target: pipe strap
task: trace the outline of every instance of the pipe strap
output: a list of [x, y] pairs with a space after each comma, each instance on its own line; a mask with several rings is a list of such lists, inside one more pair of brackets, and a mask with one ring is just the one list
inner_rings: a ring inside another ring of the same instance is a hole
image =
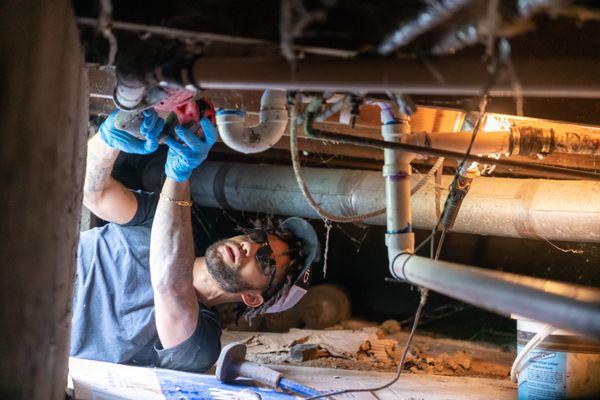
[[215, 199], [219, 205], [223, 209], [234, 209], [228, 202], [227, 198], [225, 194], [225, 181], [228, 174], [234, 164], [224, 163], [219, 166], [213, 182], [213, 192]]
[[512, 221], [515, 229], [521, 238], [537, 239], [541, 239], [541, 236], [536, 232], [532, 215], [532, 207], [535, 196], [541, 184], [541, 182], [537, 180], [528, 180], [520, 184], [520, 185], [515, 194], [513, 204], [513, 214]]

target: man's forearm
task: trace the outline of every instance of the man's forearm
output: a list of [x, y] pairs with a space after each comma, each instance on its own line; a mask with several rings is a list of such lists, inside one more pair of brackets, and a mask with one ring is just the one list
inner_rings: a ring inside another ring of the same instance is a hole
[[163, 187], [162, 193], [172, 201], [163, 199], [159, 200], [152, 227], [150, 253], [150, 266], [152, 283], [155, 289], [164, 290], [192, 288], [192, 268], [195, 259], [192, 232], [190, 207], [179, 205], [173, 201], [189, 201], [190, 197], [190, 187], [189, 182], [180, 183], [167, 178]]
[[171, 200], [161, 199], [158, 204], [151, 231], [150, 257], [150, 271], [152, 284], [154, 292], [155, 316], [157, 329], [160, 340], [164, 347], [169, 347], [177, 345], [190, 337], [195, 330], [198, 322], [198, 304], [193, 282], [194, 249], [193, 244], [190, 207], [174, 203], [174, 201], [189, 201], [190, 193], [189, 182], [179, 183], [167, 177], [161, 192]]
[[119, 150], [110, 147], [100, 138], [98, 133], [88, 141], [88, 149], [84, 190], [84, 195], [93, 196], [100, 193], [113, 183], [113, 179], [111, 174], [114, 164], [119, 153]]
[[204, 118], [201, 121], [205, 134], [205, 141], [201, 140], [192, 132], [181, 126], [175, 126], [175, 133], [183, 142], [170, 138], [165, 139], [169, 149], [165, 166], [166, 181], [163, 186], [161, 198], [156, 209], [151, 233], [150, 254], [150, 269], [152, 285], [154, 291], [155, 319], [159, 339], [164, 347], [176, 346], [191, 337], [199, 323], [199, 308], [197, 292], [193, 282], [194, 254], [194, 245], [192, 235], [189, 180], [192, 172], [206, 157], [218, 134], [208, 120]]

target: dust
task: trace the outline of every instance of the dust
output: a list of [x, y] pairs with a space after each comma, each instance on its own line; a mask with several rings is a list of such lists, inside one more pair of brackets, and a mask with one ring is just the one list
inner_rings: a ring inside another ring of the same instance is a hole
[[[402, 330], [399, 321], [389, 320], [378, 326], [368, 322], [357, 320], [349, 320], [327, 330], [315, 330], [293, 329], [284, 334], [266, 333], [254, 333], [244, 341], [248, 344], [247, 359], [265, 364], [290, 365], [370, 371], [393, 371], [397, 369], [408, 333]], [[450, 339], [421, 333], [416, 335], [408, 352], [403, 369], [416, 374], [426, 374], [507, 379], [514, 356], [514, 352], [498, 346], [475, 342]], [[293, 361], [290, 355], [291, 348], [299, 343], [311, 343], [319, 345], [319, 351], [313, 351], [305, 361]]]

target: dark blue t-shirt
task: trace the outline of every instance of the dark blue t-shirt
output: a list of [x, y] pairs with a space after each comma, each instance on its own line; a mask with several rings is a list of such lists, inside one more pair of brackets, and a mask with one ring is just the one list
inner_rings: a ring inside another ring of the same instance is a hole
[[174, 347], [163, 349], [159, 341], [155, 323], [153, 293], [150, 277], [149, 264], [150, 233], [158, 196], [152, 193], [137, 191], [135, 195], [138, 203], [137, 215], [127, 224], [122, 225], [110, 223], [102, 227], [82, 232], [79, 243], [73, 312], [70, 355], [76, 357], [116, 363], [146, 365], [189, 371], [205, 371], [213, 365], [219, 355], [221, 329], [216, 313], [201, 304], [196, 330], [189, 339]]

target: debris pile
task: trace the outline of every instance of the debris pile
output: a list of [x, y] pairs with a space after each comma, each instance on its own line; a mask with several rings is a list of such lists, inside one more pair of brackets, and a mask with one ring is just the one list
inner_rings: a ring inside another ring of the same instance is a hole
[[[239, 335], [228, 340], [241, 340], [248, 345], [248, 359], [269, 364], [296, 364], [308, 366], [365, 370], [394, 370], [399, 363], [408, 333], [402, 332], [400, 323], [391, 319], [378, 326], [361, 321], [349, 320], [327, 330], [292, 329], [286, 333], [266, 333], [234, 332]], [[404, 369], [419, 374], [455, 375], [504, 378], [508, 376], [513, 353], [493, 346], [449, 339], [417, 335], [405, 359]], [[225, 334], [225, 343], [228, 335], [236, 335], [228, 330]], [[346, 329], [351, 326], [356, 329]], [[240, 339], [240, 334], [246, 335]]]

